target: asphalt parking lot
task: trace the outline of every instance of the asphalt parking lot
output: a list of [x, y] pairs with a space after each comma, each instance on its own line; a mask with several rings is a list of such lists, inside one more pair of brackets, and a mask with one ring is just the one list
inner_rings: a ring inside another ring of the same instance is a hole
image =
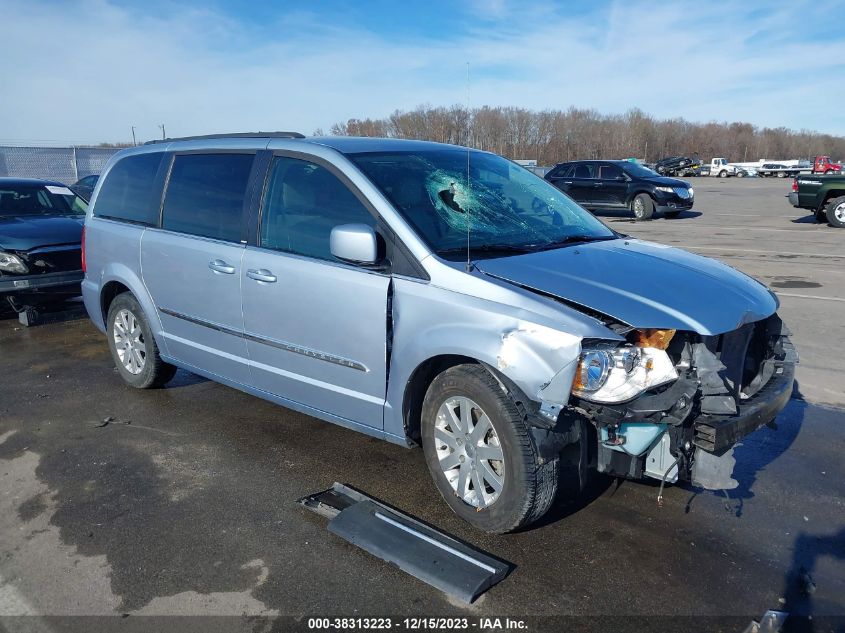
[[[623, 216], [603, 216], [616, 230], [715, 257], [769, 284], [778, 294], [801, 359], [795, 395], [773, 429], [758, 430], [736, 451], [738, 487], [729, 498], [680, 486], [668, 488], [663, 507], [656, 505], [657, 485], [600, 480], [579, 506], [557, 505], [543, 524], [521, 533], [494, 537], [477, 533], [450, 514], [428, 477], [421, 451], [400, 448], [293, 412], [183, 372], [164, 390], [140, 392], [123, 385], [114, 369], [103, 337], [85, 319], [24, 329], [11, 317], [0, 321], [0, 353], [4, 374], [0, 412], [0, 614], [11, 615], [229, 615], [248, 628], [260, 626], [253, 616], [343, 616], [404, 615], [530, 616], [533, 630], [561, 627], [551, 616], [694, 616], [683, 627], [730, 631], [773, 608], [813, 618], [802, 625], [818, 632], [845, 628], [845, 409], [843, 341], [845, 333], [845, 231], [818, 224], [785, 201], [788, 180], [694, 179], [696, 208], [677, 219], [635, 223]], [[297, 506], [294, 500], [336, 482], [346, 482], [512, 563], [513, 572], [470, 607], [449, 601], [441, 593], [328, 533], [324, 519]], [[569, 628], [592, 628], [593, 620], [568, 620]], [[716, 626], [715, 616], [733, 618]]]

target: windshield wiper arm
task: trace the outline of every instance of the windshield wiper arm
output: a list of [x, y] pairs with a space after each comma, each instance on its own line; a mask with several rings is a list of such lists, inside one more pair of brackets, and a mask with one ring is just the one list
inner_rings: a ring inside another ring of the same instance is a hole
[[[497, 244], [482, 244], [480, 245], [474, 245], [469, 248], [469, 253], [506, 252], [514, 252], [523, 253], [532, 251], [536, 249], [537, 245], [533, 244], [525, 245]], [[437, 255], [444, 255], [467, 252], [467, 246], [437, 250]]]
[[547, 250], [556, 248], [570, 244], [591, 242], [598, 241], [607, 241], [617, 239], [619, 239], [617, 235], [605, 236], [581, 235], [572, 235], [556, 241], [537, 245], [538, 250]]

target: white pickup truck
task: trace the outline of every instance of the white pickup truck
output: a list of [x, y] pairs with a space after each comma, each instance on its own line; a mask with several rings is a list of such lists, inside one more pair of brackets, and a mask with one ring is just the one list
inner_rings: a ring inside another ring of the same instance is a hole
[[702, 164], [701, 171], [701, 176], [706, 176], [706, 175], [725, 178], [731, 176], [746, 175], [739, 167], [729, 164], [726, 158], [721, 157], [719, 158], [713, 158], [709, 164]]

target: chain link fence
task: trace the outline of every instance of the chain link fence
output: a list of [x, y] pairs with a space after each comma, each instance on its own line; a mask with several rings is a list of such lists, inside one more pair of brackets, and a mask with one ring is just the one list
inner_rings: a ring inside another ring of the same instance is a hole
[[53, 180], [71, 185], [84, 176], [101, 173], [108, 160], [120, 148], [57, 147], [34, 147], [0, 146], [0, 177], [18, 177], [39, 178]]

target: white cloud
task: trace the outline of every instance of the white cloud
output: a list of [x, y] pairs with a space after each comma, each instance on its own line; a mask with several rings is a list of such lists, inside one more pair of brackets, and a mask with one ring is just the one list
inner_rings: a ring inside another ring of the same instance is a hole
[[769, 126], [809, 127], [845, 135], [845, 116], [838, 107], [845, 89], [833, 78], [845, 59], [843, 41], [807, 44], [788, 36], [801, 9], [778, 4], [756, 23], [756, 32], [734, 27], [748, 22], [745, 9], [712, 2], [694, 5], [621, 2], [589, 15], [566, 16], [544, 4], [514, 6], [502, 0], [479, 0], [474, 9], [502, 19], [480, 21], [450, 40], [419, 38], [401, 42], [361, 28], [325, 23], [303, 11], [280, 17], [277, 27], [257, 31], [221, 13], [169, 4], [167, 14], [145, 15], [98, 0], [59, 3], [5, 2], [0, 58], [5, 89], [0, 102], [0, 139], [48, 139], [74, 141], [126, 140], [135, 124], [142, 139], [157, 136], [157, 123], [166, 123], [169, 136], [227, 131], [293, 129], [307, 132], [351, 117], [382, 116], [423, 103], [446, 104], [464, 102], [466, 62], [471, 62], [473, 105], [514, 105], [533, 108], [593, 107], [603, 112], [620, 112], [635, 106], [654, 115], [702, 120], [741, 120]]

